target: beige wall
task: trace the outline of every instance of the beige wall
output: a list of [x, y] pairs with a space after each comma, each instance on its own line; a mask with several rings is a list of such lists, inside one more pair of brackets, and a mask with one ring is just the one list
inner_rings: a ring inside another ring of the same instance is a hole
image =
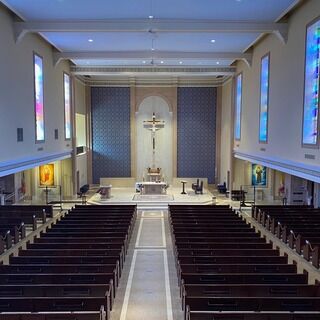
[[[27, 34], [20, 43], [15, 43], [14, 34], [12, 28], [12, 19], [7, 10], [0, 6], [0, 37], [1, 41], [0, 58], [0, 68], [1, 72], [0, 83], [0, 151], [0, 169], [7, 162], [13, 162], [22, 163], [27, 160], [34, 159], [42, 160], [48, 156], [52, 156], [70, 153], [72, 146], [71, 142], [64, 139], [64, 113], [63, 90], [63, 72], [69, 72], [69, 63], [65, 61], [54, 67], [52, 57], [52, 47], [48, 43], [38, 36], [34, 34]], [[33, 72], [33, 52], [35, 52], [43, 57], [44, 67], [44, 101], [45, 123], [45, 142], [36, 144], [35, 139], [34, 89]], [[16, 132], [18, 127], [24, 128], [24, 142], [17, 142], [17, 136]], [[54, 140], [54, 130], [59, 129], [59, 140]], [[43, 148], [40, 152], [37, 148]]]
[[221, 148], [220, 159], [220, 183], [227, 182], [227, 172], [231, 170], [231, 163], [232, 159], [231, 148], [231, 142], [233, 121], [232, 112], [232, 80], [228, 81], [222, 88], [222, 97], [221, 120], [221, 135], [220, 137], [221, 141], [221, 145], [220, 150]]
[[[289, 34], [288, 41], [285, 45], [274, 35], [269, 35], [254, 47], [252, 67], [248, 67], [244, 62], [237, 63], [237, 72], [243, 72], [243, 92], [241, 143], [235, 142], [234, 150], [239, 153], [259, 158], [267, 163], [271, 163], [282, 166], [284, 170], [287, 165], [295, 165], [298, 172], [303, 168], [320, 170], [320, 153], [319, 148], [315, 149], [305, 148], [301, 146], [303, 103], [304, 79], [305, 39], [306, 25], [320, 14], [320, 0], [310, 0], [293, 14], [289, 21]], [[268, 144], [259, 144], [258, 132], [259, 128], [260, 70], [261, 57], [270, 51], [270, 79]], [[305, 158], [305, 154], [311, 154], [315, 156], [315, 160], [309, 160]], [[229, 101], [225, 97], [224, 105]]]
[[80, 79], [74, 78], [74, 82], [75, 96], [74, 98], [75, 112], [79, 114], [86, 115], [86, 85], [79, 80]]

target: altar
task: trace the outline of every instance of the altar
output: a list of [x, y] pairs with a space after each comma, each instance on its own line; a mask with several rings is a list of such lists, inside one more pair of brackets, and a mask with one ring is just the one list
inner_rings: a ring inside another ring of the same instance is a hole
[[136, 185], [136, 189], [141, 191], [139, 192], [144, 195], [155, 195], [166, 194], [167, 184], [166, 182], [158, 182], [146, 181], [148, 182], [142, 181], [144, 182], [137, 182]]

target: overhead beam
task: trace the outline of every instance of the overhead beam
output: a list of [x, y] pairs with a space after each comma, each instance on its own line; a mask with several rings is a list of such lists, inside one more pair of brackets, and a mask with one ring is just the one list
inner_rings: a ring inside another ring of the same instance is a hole
[[228, 21], [200, 20], [170, 19], [132, 19], [128, 20], [124, 19], [110, 20], [58, 21], [41, 21], [19, 22], [14, 22], [14, 31], [17, 42], [22, 39], [24, 35], [30, 32], [155, 32], [159, 33], [163, 32], [178, 33], [183, 32], [208, 33], [219, 32], [242, 33], [275, 33], [281, 36], [285, 42], [288, 31], [288, 23], [279, 23], [269, 22], [271, 23]]
[[61, 60], [70, 59], [72, 60], [77, 59], [83, 60], [90, 59], [96, 60], [103, 59], [115, 59], [134, 60], [138, 59], [145, 60], [157, 59], [162, 60], [178, 60], [183, 59], [198, 60], [202, 59], [209, 60], [243, 60], [249, 65], [251, 65], [252, 59], [252, 53], [230, 52], [182, 52], [160, 51], [107, 51], [103, 52], [99, 51], [94, 51], [90, 52], [57, 52], [53, 54], [53, 62], [56, 66]]
[[145, 65], [147, 66], [123, 67], [108, 67], [86, 66], [71, 66], [71, 70], [72, 74], [77, 75], [103, 76], [114, 77], [115, 79], [126, 78], [134, 76], [145, 76], [149, 78], [151, 76], [156, 78], [175, 77], [189, 77], [197, 77], [206, 78], [214, 76], [232, 76], [236, 71], [236, 67], [230, 66], [199, 67], [190, 67], [186, 66], [182, 67], [175, 67], [161, 66], [161, 68], [158, 66]]

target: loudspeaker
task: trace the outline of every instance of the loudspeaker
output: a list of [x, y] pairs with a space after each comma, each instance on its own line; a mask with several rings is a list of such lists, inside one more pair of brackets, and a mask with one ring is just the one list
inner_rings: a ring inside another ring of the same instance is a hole
[[59, 137], [58, 138], [59, 132], [58, 134], [58, 129], [55, 129], [54, 132], [54, 136], [57, 141]]
[[17, 142], [22, 142], [23, 140], [23, 128], [17, 128]]

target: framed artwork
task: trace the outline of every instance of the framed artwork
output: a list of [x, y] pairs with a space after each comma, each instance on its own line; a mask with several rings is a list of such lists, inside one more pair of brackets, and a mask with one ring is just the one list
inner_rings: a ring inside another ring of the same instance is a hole
[[267, 185], [267, 168], [264, 166], [256, 164], [252, 164], [252, 184], [253, 186], [266, 187]]
[[47, 164], [39, 167], [39, 176], [40, 186], [44, 187], [47, 186], [54, 186], [54, 164]]

